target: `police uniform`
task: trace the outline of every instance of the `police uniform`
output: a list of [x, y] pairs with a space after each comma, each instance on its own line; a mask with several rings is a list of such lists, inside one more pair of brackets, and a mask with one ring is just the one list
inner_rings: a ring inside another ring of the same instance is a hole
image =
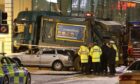
[[78, 52], [79, 57], [80, 55], [81, 64], [82, 72], [87, 74], [88, 72], [88, 62], [89, 50], [87, 46], [82, 45], [81, 47], [80, 45], [80, 48]]
[[101, 73], [100, 72], [100, 57], [102, 53], [102, 52], [101, 48], [97, 45], [94, 45], [90, 50], [90, 55], [92, 59], [92, 66], [95, 74]]
[[112, 45], [116, 52], [116, 56], [115, 61], [118, 62], [119, 60], [119, 55], [117, 46], [114, 44]]
[[116, 52], [116, 57], [115, 60], [117, 64], [119, 60], [119, 54], [118, 49], [114, 41], [110, 41], [110, 43], [111, 43], [113, 48]]

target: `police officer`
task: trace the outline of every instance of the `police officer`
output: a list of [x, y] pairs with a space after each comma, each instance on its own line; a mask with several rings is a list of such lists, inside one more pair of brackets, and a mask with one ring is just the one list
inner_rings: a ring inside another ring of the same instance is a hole
[[[88, 61], [88, 69], [89, 75], [91, 73], [92, 69], [92, 60], [91, 56], [89, 56]], [[93, 43], [89, 43], [88, 46], [89, 50], [93, 47]]]
[[102, 51], [100, 47], [98, 46], [96, 42], [94, 42], [94, 46], [90, 49], [90, 55], [92, 59], [92, 65], [94, 72], [94, 74], [99, 74], [100, 72], [100, 57], [102, 53]]
[[116, 64], [119, 60], [119, 54], [118, 49], [114, 41], [111, 41], [112, 43], [113, 48], [116, 52], [116, 59], [115, 57]]
[[102, 50], [102, 54], [100, 60], [101, 58], [101, 71], [103, 75], [107, 75], [108, 70], [107, 69], [107, 63], [108, 65], [107, 61], [108, 63], [108, 58], [109, 54], [108, 53], [109, 49], [110, 49], [107, 41], [105, 42], [104, 43], [101, 48]]
[[87, 44], [80, 46], [80, 50], [79, 48], [78, 54], [80, 57], [81, 63], [82, 73], [84, 74], [88, 74], [88, 62], [89, 50], [87, 46], [85, 45]]
[[116, 60], [115, 62], [116, 56], [116, 51], [113, 47], [113, 43], [114, 42], [110, 41], [109, 46], [110, 48], [108, 52], [109, 54], [108, 61], [110, 74], [112, 76], [114, 76], [116, 71], [115, 68]]

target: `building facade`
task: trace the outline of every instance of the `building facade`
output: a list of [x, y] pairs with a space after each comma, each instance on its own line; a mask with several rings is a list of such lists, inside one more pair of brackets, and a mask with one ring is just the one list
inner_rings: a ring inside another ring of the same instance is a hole
[[0, 0], [0, 11], [7, 12], [7, 22], [9, 30], [7, 34], [5, 34], [1, 33], [0, 36], [0, 53], [4, 52], [7, 53], [12, 53], [12, 49], [13, 51], [12, 47], [13, 43], [12, 38], [12, 32], [13, 22], [16, 17], [18, 13], [19, 12], [25, 10], [31, 10], [32, 6], [31, 2], [32, 4], [32, 1], [30, 0]]

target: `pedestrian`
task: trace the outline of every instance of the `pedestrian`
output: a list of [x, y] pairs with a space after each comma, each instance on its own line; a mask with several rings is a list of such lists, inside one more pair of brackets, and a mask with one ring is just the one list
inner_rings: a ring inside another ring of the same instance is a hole
[[116, 56], [116, 52], [114, 48], [113, 47], [113, 42], [111, 40], [109, 43], [109, 47], [110, 47], [108, 52], [109, 54], [108, 60], [109, 70], [109, 75], [114, 76], [116, 72], [115, 68], [116, 60], [115, 62]]
[[88, 74], [88, 62], [89, 50], [86, 44], [85, 45], [81, 45], [79, 50], [78, 53], [79, 57], [80, 55], [81, 65], [81, 70], [83, 74]]
[[108, 62], [107, 64], [108, 60], [108, 56], [109, 56], [108, 52], [110, 48], [109, 49], [109, 45], [106, 41], [102, 46], [101, 48], [102, 50], [102, 54], [100, 60], [101, 58], [101, 72], [103, 75], [107, 75], [108, 70], [107, 67]]
[[124, 66], [128, 66], [128, 43], [127, 42], [123, 42], [122, 51], [123, 49], [123, 57], [122, 55], [123, 60], [123, 64]]
[[90, 55], [92, 59], [92, 67], [95, 75], [101, 74], [100, 73], [100, 57], [102, 53], [102, 51], [100, 47], [98, 46], [96, 42], [95, 43], [94, 41], [93, 46], [90, 50]]

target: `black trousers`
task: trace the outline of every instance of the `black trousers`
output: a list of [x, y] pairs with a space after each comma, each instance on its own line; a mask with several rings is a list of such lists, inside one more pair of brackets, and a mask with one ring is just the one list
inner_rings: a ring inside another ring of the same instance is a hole
[[112, 75], [115, 75], [116, 72], [115, 67], [115, 63], [109, 63], [109, 71], [111, 72], [108, 72]]
[[128, 66], [128, 54], [124, 54], [123, 57], [123, 61], [125, 66]]
[[90, 56], [88, 60], [88, 66], [87, 64], [88, 68], [88, 73], [91, 73], [92, 67], [92, 58]]
[[92, 62], [92, 67], [95, 74], [98, 73], [102, 72], [101, 71], [100, 64], [100, 62]]
[[82, 73], [84, 73], [88, 74], [89, 73], [88, 68], [88, 63], [81, 63], [81, 69]]
[[107, 74], [108, 70], [107, 69], [107, 60], [102, 60], [101, 63], [101, 72]]

